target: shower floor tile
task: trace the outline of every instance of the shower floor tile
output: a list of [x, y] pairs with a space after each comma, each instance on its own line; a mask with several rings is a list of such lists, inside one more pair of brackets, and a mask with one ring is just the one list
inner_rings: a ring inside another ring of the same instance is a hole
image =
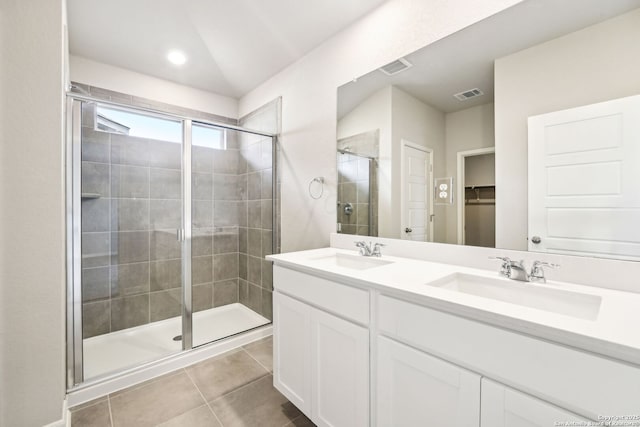
[[[140, 385], [133, 386], [71, 410], [71, 427], [166, 426], [194, 427], [205, 426], [217, 427], [239, 426], [308, 427], [315, 426], [307, 418], [273, 387], [272, 366], [271, 358], [267, 354], [272, 346], [272, 338], [268, 337], [243, 347], [173, 372]], [[243, 381], [229, 381], [228, 372], [236, 372]]]

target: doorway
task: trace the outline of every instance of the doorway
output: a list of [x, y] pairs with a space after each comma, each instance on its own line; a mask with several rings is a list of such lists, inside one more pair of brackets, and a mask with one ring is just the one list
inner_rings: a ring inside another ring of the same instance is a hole
[[495, 247], [495, 147], [480, 149], [458, 152], [457, 157], [457, 220], [458, 224], [457, 231], [457, 244], [486, 247]]

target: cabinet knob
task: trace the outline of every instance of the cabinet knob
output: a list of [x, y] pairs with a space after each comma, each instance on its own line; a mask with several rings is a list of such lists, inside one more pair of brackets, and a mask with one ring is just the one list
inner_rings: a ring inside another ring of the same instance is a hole
[[406, 228], [405, 229], [405, 233], [411, 233], [412, 231], [412, 229], [408, 227]]
[[541, 243], [541, 238], [538, 236], [533, 236], [531, 239], [532, 243], [537, 244]]

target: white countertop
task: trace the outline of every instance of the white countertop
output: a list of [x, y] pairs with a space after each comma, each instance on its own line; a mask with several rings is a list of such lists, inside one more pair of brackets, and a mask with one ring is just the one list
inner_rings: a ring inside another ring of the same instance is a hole
[[363, 270], [332, 266], [319, 262], [317, 258], [339, 254], [358, 255], [358, 252], [334, 248], [324, 248], [266, 256], [276, 264], [354, 286], [376, 289], [387, 295], [395, 296], [439, 310], [562, 344], [640, 365], [640, 294], [554, 281], [546, 284], [527, 282], [527, 286], [544, 287], [598, 296], [602, 299], [596, 320], [588, 320], [449, 290], [427, 284], [457, 272], [498, 279], [498, 273], [460, 266], [389, 256], [377, 258], [391, 263]]

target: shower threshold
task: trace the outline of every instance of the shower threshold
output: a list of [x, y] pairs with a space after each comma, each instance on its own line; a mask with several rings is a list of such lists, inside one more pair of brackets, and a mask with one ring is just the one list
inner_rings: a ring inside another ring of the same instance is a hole
[[[182, 350], [182, 342], [173, 338], [182, 334], [181, 316], [164, 320], [89, 338], [83, 340], [84, 380], [91, 379], [110, 373], [164, 357]], [[193, 347], [205, 344], [243, 332], [270, 323], [269, 320], [240, 303], [235, 303], [197, 312], [193, 314]]]

